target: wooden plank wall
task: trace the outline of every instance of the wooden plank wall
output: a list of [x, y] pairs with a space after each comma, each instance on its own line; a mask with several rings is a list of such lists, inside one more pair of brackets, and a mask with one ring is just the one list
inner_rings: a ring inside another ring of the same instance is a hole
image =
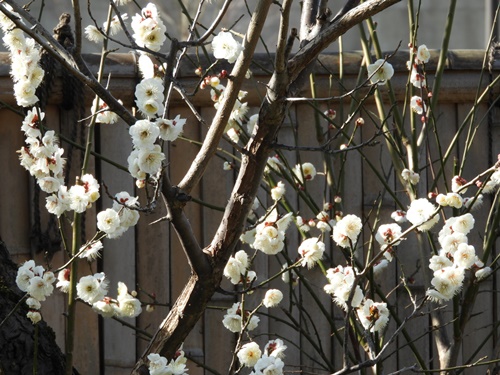
[[[136, 358], [147, 346], [147, 334], [153, 334], [182, 289], [189, 275], [189, 268], [179, 243], [166, 221], [149, 225], [167, 213], [160, 203], [156, 212], [142, 215], [139, 225], [119, 239], [107, 241], [99, 269], [104, 270], [110, 281], [110, 295], [115, 295], [117, 281], [123, 281], [145, 301], [150, 301], [153, 294], [160, 305], [127, 323], [136, 324], [144, 333], [136, 334], [129, 328], [115, 321], [99, 319], [87, 306], [80, 306], [78, 313], [77, 367], [82, 374], [128, 374]], [[33, 256], [30, 235], [33, 211], [33, 184], [26, 172], [19, 166], [16, 151], [24, 143], [20, 129], [21, 117], [5, 109], [0, 109], [0, 167], [4, 174], [0, 188], [0, 235], [11, 250], [14, 260], [19, 263]], [[330, 163], [336, 180], [341, 169], [345, 170], [345, 179], [336, 191], [327, 191], [326, 200], [331, 202], [336, 194], [342, 194], [342, 211], [366, 217], [375, 206], [383, 187], [369, 167], [367, 159], [381, 164], [387, 176], [387, 183], [394, 188], [398, 187], [384, 143], [365, 149], [364, 154], [350, 153], [344, 164], [340, 157], [324, 159], [320, 153], [284, 151], [292, 164], [311, 161], [321, 173], [317, 178], [318, 183], [308, 188], [315, 197], [323, 197], [326, 184], [325, 163]], [[321, 355], [305, 336], [317, 329], [322, 353], [331, 359], [337, 369], [342, 365], [341, 346], [328, 327], [316, 326], [322, 316], [300, 314], [295, 311], [292, 315], [304, 333], [291, 332], [286, 324], [262, 315], [257, 340], [261, 345], [275, 335], [289, 338], [286, 362], [288, 370], [322, 373], [317, 364], [322, 362]], [[450, 56], [442, 85], [440, 106], [437, 112], [443, 139], [450, 140], [467, 114], [473, 102], [482, 62], [482, 52], [468, 51], [453, 51]], [[221, 325], [221, 321], [226, 309], [236, 300], [234, 295], [216, 294], [209, 309], [185, 342], [184, 349], [194, 361], [223, 373], [227, 372], [231, 359], [229, 342], [235, 343], [235, 337]], [[466, 178], [472, 177], [500, 154], [500, 123], [498, 119], [498, 109], [494, 109], [493, 123], [488, 131], [487, 120], [481, 123], [464, 172]], [[207, 174], [192, 196], [222, 209], [230, 194], [235, 172], [222, 170], [223, 157], [214, 157]], [[294, 105], [279, 135], [278, 143], [293, 144], [296, 136], [302, 146], [318, 145], [314, 121], [314, 110], [306, 103]], [[463, 350], [463, 358], [468, 358], [484, 337], [489, 325], [498, 321], [500, 305], [495, 293], [481, 293]], [[96, 140], [96, 151], [124, 166], [131, 147], [127, 125], [120, 123], [112, 125], [100, 126]], [[113, 73], [110, 89], [132, 106], [133, 90], [137, 77], [132, 55], [112, 55], [108, 71]], [[209, 243], [219, 224], [222, 211], [189, 203], [186, 212], [202, 247]], [[180, 140], [165, 149], [172, 182], [177, 183], [191, 163], [199, 147], [195, 143]], [[123, 190], [133, 193], [136, 189], [126, 173], [107, 164], [96, 161], [93, 169], [113, 194]], [[44, 318], [54, 327], [59, 345], [63, 346], [65, 297], [57, 292], [43, 304]], [[185, 139], [202, 140], [207, 130], [177, 97], [169, 111], [172, 118], [179, 114], [187, 119], [184, 134]], [[431, 366], [437, 366], [434, 349], [425, 334], [431, 323], [425, 315], [419, 318], [419, 324], [409, 325], [409, 334], [422, 336], [415, 343]], [[253, 83], [247, 82], [249, 114], [257, 113], [264, 86], [256, 83], [269, 80], [265, 70], [255, 67]], [[404, 338], [399, 337], [392, 346], [401, 350], [386, 363], [385, 371], [390, 372], [415, 363]], [[407, 73], [405, 69], [406, 53], [399, 53], [393, 58], [397, 73], [392, 81], [400, 101], [405, 89]], [[63, 132], [70, 124], [58, 107], [60, 92], [56, 90], [47, 112], [53, 128], [61, 127]], [[348, 88], [354, 86], [362, 56], [358, 52], [344, 56], [346, 61], [344, 82]], [[262, 280], [279, 269], [284, 260], [258, 256], [254, 266]], [[319, 67], [315, 71], [317, 95], [337, 95], [342, 91], [329, 86], [329, 71]], [[215, 113], [207, 91], [202, 91], [192, 99], [198, 111], [209, 120]], [[343, 315], [326, 294], [321, 294], [319, 302], [332, 316], [338, 329], [343, 329]], [[12, 104], [12, 91], [7, 69], [0, 69], [0, 99]], [[112, 202], [102, 191], [102, 199], [87, 216], [87, 234], [92, 234], [95, 228], [95, 212], [111, 206]], [[390, 291], [399, 281], [401, 270], [395, 262], [389, 267], [393, 272], [379, 280], [383, 290]], [[319, 269], [302, 271], [303, 280], [321, 289], [326, 282]], [[181, 80], [190, 92], [197, 83], [193, 66], [186, 65], [181, 68]], [[350, 107], [349, 100], [319, 105], [320, 112], [332, 106], [337, 111], [340, 121], [346, 118]], [[326, 267], [344, 264], [335, 246], [327, 240]], [[302, 305], [313, 306], [318, 302], [312, 298], [302, 282], [293, 291]], [[287, 197], [293, 206], [306, 218], [315, 217], [314, 213], [288, 190]], [[356, 142], [368, 139], [377, 131], [367, 116], [363, 127], [358, 132]], [[419, 255], [411, 250], [403, 250], [408, 274], [416, 270]], [[291, 234], [287, 240], [287, 250], [290, 258], [295, 259], [300, 238]], [[390, 300], [399, 302], [398, 308], [404, 315], [409, 301], [399, 290], [391, 295]], [[380, 205], [382, 218], [388, 218], [396, 206], [390, 199], [384, 198]], [[322, 63], [335, 73], [338, 62], [338, 55], [321, 56]], [[416, 293], [424, 293], [424, 278], [419, 272], [411, 289]], [[200, 375], [209, 372], [189, 362], [189, 374]], [[494, 344], [492, 340], [476, 357], [493, 354]], [[285, 309], [293, 303], [292, 293], [286, 293], [282, 304]], [[58, 252], [52, 262], [56, 266], [63, 262], [63, 252]], [[486, 289], [496, 290], [497, 279], [492, 278]], [[487, 108], [484, 104], [476, 117], [478, 124]], [[272, 281], [272, 286], [284, 289], [282, 280]], [[220, 148], [232, 152], [232, 146], [224, 141]], [[478, 227], [484, 226], [485, 216], [475, 219]], [[82, 273], [97, 270], [95, 263], [92, 268], [82, 267]], [[269, 68], [269, 63], [257, 56], [261, 66]], [[300, 95], [311, 97], [310, 91], [307, 87]], [[433, 180], [431, 175], [422, 177], [429, 185]], [[415, 239], [409, 239], [404, 246], [415, 245]], [[231, 290], [232, 286], [225, 281], [222, 288]], [[317, 206], [323, 206], [323, 198], [318, 198]], [[372, 102], [366, 110], [376, 111]], [[492, 144], [491, 155], [487, 151], [487, 144]], [[362, 239], [368, 247], [369, 235]], [[451, 176], [452, 158], [447, 173]], [[266, 204], [267, 195], [259, 194]], [[36, 255], [39, 262], [43, 261], [43, 255]], [[428, 67], [431, 71], [436, 68], [431, 62]], [[340, 140], [333, 143], [337, 149], [340, 145]], [[389, 330], [397, 327], [392, 321]], [[431, 152], [436, 146], [430, 142]], [[272, 316], [277, 311], [267, 310]], [[469, 374], [482, 372], [469, 370]], [[479, 245], [479, 238], [473, 241]]]

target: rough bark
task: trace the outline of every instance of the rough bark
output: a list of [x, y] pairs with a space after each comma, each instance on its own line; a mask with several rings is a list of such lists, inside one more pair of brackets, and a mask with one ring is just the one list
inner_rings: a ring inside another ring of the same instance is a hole
[[[33, 358], [35, 346], [34, 338], [35, 328], [26, 315], [28, 311], [26, 304], [22, 303], [18, 309], [12, 314], [0, 328], [0, 373], [8, 375], [33, 374]], [[18, 267], [11, 259], [5, 243], [0, 240], [0, 321], [3, 321], [25, 294], [19, 290], [15, 282]], [[38, 375], [55, 375], [64, 374], [64, 356], [55, 341], [55, 335], [53, 331], [43, 320], [38, 323], [39, 328], [38, 355]]]

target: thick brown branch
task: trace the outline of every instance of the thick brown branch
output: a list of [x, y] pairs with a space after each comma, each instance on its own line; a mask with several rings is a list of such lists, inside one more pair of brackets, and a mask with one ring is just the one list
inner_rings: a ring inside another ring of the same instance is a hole
[[247, 34], [246, 34], [242, 52], [237, 60], [234, 68], [231, 73], [232, 78], [224, 91], [224, 99], [219, 107], [202, 146], [190, 168], [183, 179], [179, 184], [179, 187], [188, 194], [197, 184], [203, 175], [210, 160], [217, 149], [218, 145], [230, 116], [239, 93], [244, 77], [250, 66], [254, 54], [255, 48], [259, 40], [272, 0], [261, 0], [257, 6], [253, 14]]
[[291, 81], [295, 80], [301, 71], [309, 64], [329, 45], [351, 28], [364, 20], [397, 3], [402, 0], [368, 0], [350, 11], [343, 17], [336, 22], [332, 23], [301, 49], [298, 52], [288, 63], [288, 68]]

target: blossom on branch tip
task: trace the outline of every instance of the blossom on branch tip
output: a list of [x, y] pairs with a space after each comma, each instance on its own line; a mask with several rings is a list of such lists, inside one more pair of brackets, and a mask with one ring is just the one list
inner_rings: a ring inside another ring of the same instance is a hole
[[430, 57], [430, 53], [426, 45], [420, 45], [418, 48], [415, 58], [416, 58], [417, 62], [422, 63], [426, 63], [429, 61]]
[[135, 14], [132, 18], [131, 26], [134, 32], [133, 37], [139, 47], [145, 47], [155, 52], [159, 51], [166, 39], [166, 28], [162, 20], [160, 19], [158, 11], [156, 7], [153, 3], [148, 3], [146, 7], [142, 9], [141, 14]]

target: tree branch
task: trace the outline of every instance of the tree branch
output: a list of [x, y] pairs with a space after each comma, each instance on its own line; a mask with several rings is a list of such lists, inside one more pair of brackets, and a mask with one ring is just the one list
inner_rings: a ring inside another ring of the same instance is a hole
[[253, 14], [245, 39], [242, 52], [237, 60], [235, 65], [231, 73], [232, 78], [224, 91], [224, 99], [219, 107], [200, 150], [187, 173], [179, 184], [179, 186], [187, 195], [196, 186], [207, 168], [209, 162], [216, 150], [232, 111], [240, 90], [244, 77], [250, 66], [257, 43], [261, 34], [264, 23], [272, 0], [260, 0]]
[[402, 0], [369, 0], [351, 10], [336, 22], [330, 24], [313, 39], [299, 50], [295, 56], [289, 60], [288, 69], [291, 81], [294, 81], [302, 70], [316, 58], [320, 53], [324, 49], [351, 28], [366, 19], [397, 3]]

